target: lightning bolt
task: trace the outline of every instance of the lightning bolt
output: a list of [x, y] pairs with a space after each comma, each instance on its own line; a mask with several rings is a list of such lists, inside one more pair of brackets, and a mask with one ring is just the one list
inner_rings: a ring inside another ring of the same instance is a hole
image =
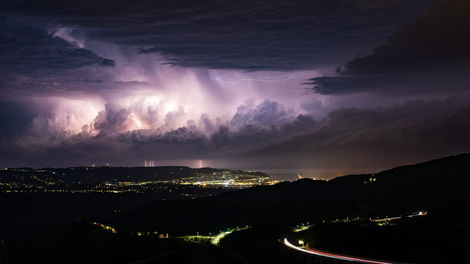
[[227, 75], [225, 72], [223, 75], [217, 77], [213, 77], [213, 76], [210, 72], [210, 76], [211, 80], [219, 80]]
[[233, 84], [247, 81], [266, 82], [278, 82], [285, 81], [298, 77], [295, 75], [291, 75], [273, 76], [269, 76], [258, 78], [247, 78], [241, 79], [234, 81], [226, 81], [221, 79], [226, 76], [227, 76], [227, 72], [222, 75], [216, 77], [210, 73], [210, 79], [216, 81], [221, 81], [227, 83]]
[[277, 82], [286, 81], [293, 78], [294, 78], [298, 77], [294, 75], [282, 75], [284, 76], [275, 77], [277, 76], [272, 76], [264, 77], [256, 79], [242, 79], [235, 81], [227, 81], [227, 83], [238, 83], [244, 81], [248, 81], [267, 82]]
[[135, 102], [132, 108], [131, 114], [132, 113], [133, 113], [134, 110], [137, 103], [137, 99], [135, 99]]
[[141, 123], [137, 120], [133, 114], [130, 115], [130, 116], [135, 122], [140, 129], [142, 128]]
[[[134, 113], [135, 106], [137, 105], [137, 98], [136, 98], [130, 114], [128, 117], [128, 118], [132, 118], [139, 128], [143, 128], [142, 127], [139, 121], [135, 118]], [[120, 126], [127, 124], [127, 119], [125, 122], [118, 126], [118, 127], [122, 127]]]

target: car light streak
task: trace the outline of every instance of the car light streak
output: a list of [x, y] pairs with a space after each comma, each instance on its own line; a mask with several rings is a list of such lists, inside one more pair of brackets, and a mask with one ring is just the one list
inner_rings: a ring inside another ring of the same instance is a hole
[[[378, 219], [371, 219], [371, 221], [375, 222], [388, 221], [395, 220], [403, 218], [401, 216], [399, 217], [389, 217]], [[412, 217], [423, 216], [427, 215], [427, 214], [426, 210], [425, 212], [421, 212], [414, 214], [412, 214], [405, 217], [411, 218]]]
[[285, 238], [284, 240], [284, 244], [289, 247], [296, 250], [306, 253], [319, 256], [322, 257], [330, 258], [347, 261], [359, 263], [363, 263], [384, 264], [392, 264], [397, 262], [386, 262], [370, 260], [359, 258], [341, 255], [319, 251], [315, 249], [307, 249], [299, 247], [297, 247], [293, 245]]

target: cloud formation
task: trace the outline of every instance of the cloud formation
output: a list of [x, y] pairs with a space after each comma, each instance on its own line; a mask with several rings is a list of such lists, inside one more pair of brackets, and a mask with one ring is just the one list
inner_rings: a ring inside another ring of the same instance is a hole
[[[307, 164], [311, 167], [318, 167], [322, 166], [338, 168], [345, 167], [350, 169], [367, 167], [384, 169], [401, 164], [408, 164], [444, 156], [468, 152], [470, 140], [470, 123], [468, 117], [470, 110], [469, 97], [463, 98], [450, 98], [442, 100], [423, 101], [419, 100], [411, 101], [396, 106], [363, 109], [353, 108], [342, 108], [330, 112], [323, 120], [319, 120], [316, 129], [309, 133], [295, 137], [264, 149], [257, 154], [261, 156], [273, 154], [280, 162], [279, 167], [286, 166], [282, 161], [300, 164]], [[295, 156], [294, 161], [284, 158], [287, 156]]]
[[[47, 1], [19, 0], [0, 3], [0, 93], [0, 149], [3, 154], [0, 163], [6, 166], [69, 166], [111, 163], [115, 165], [142, 165], [145, 159], [163, 162], [204, 159], [205, 164], [228, 164], [232, 166], [323, 167], [367, 167], [371, 164], [383, 168], [468, 151], [468, 87], [470, 83], [468, 41], [463, 33], [470, 25], [467, 1], [418, 0], [367, 0], [221, 1], [151, 0], [121, 1]], [[305, 94], [300, 82], [314, 76], [309, 82], [316, 94]], [[417, 20], [418, 16], [438, 1], [446, 4]], [[412, 24], [396, 29], [398, 25], [415, 20]], [[364, 55], [375, 46], [380, 46], [368, 55]], [[334, 69], [348, 61], [342, 69]]]
[[266, 70], [296, 70], [315, 69], [325, 65], [333, 66], [356, 54], [366, 52], [365, 48], [380, 42], [382, 37], [390, 33], [390, 28], [414, 18], [436, 1], [432, 0], [416, 1], [379, 1], [345, 0], [313, 1], [308, 0], [278, 1], [251, 0], [247, 1], [217, 1], [207, 0], [195, 2], [166, 0], [162, 1], [138, 0], [131, 3], [111, 1], [48, 1], [21, 0], [0, 4], [0, 12], [6, 15], [31, 17], [54, 22], [58, 25], [78, 28], [71, 35], [84, 35], [89, 39], [137, 47], [140, 54], [160, 53], [168, 64], [189, 67], [217, 69]]
[[1, 100], [9, 100], [15, 97], [20, 98], [34, 94], [58, 94], [65, 95], [78, 90], [73, 86], [73, 82], [93, 84], [100, 84], [102, 80], [87, 77], [77, 79], [74, 73], [81, 71], [99, 71], [99, 69], [109, 69], [115, 66], [115, 60], [102, 57], [87, 49], [81, 48], [67, 41], [29, 23], [0, 17], [0, 90], [2, 94]]
[[364, 92], [377, 92], [385, 94], [442, 93], [467, 91], [470, 84], [470, 79], [466, 73], [470, 68], [470, 40], [464, 32], [470, 27], [470, 2], [463, 0], [454, 0], [437, 7], [411, 24], [402, 26], [392, 35], [388, 39], [387, 44], [378, 47], [373, 50], [372, 54], [354, 59], [346, 63], [345, 68], [338, 72], [337, 76], [328, 76], [312, 78], [307, 84], [314, 85], [313, 89], [316, 93], [327, 94], [338, 94]]
[[[275, 118], [264, 119], [270, 122], [249, 122], [259, 117], [260, 110], [266, 107], [283, 108], [282, 104], [270, 101], [265, 101], [258, 104], [243, 104], [245, 122], [232, 122], [240, 119], [235, 113], [230, 120], [223, 120], [202, 115], [199, 121], [188, 120], [184, 126], [168, 128], [164, 122], [159, 126], [146, 129], [122, 130], [119, 126], [130, 120], [129, 111], [124, 108], [118, 111], [108, 108], [98, 114], [88, 128], [86, 123], [81, 131], [69, 129], [66, 125], [80, 123], [79, 117], [57, 115], [37, 117], [32, 120], [28, 131], [7, 141], [1, 141], [3, 149], [11, 149], [12, 157], [18, 149], [27, 158], [39, 164], [46, 164], [52, 166], [59, 164], [68, 164], [72, 165], [113, 162], [123, 165], [141, 165], [142, 160], [212, 160], [216, 165], [218, 161], [230, 159], [233, 167], [240, 163], [246, 166], [258, 166], [267, 160], [277, 160], [269, 166], [360, 168], [379, 168], [384, 169], [395, 164], [403, 164], [421, 161], [432, 157], [455, 154], [468, 151], [470, 135], [470, 123], [467, 117], [470, 112], [469, 98], [454, 98], [442, 100], [423, 101], [417, 100], [390, 107], [361, 109], [357, 108], [344, 108], [331, 111], [325, 118], [314, 119], [312, 116], [292, 113], [286, 117], [285, 111], [278, 111]], [[24, 160], [17, 158], [16, 165], [26, 165]], [[101, 124], [96, 120], [107, 120], [107, 125]], [[54, 159], [42, 160], [44, 156], [56, 158]]]
[[94, 65], [101, 66], [114, 66], [114, 61], [98, 56], [89, 50], [83, 49], [72, 45], [63, 39], [52, 35], [43, 30], [27, 25], [23, 25], [13, 24], [5, 19], [0, 19], [0, 69], [5, 77], [5, 72], [11, 74], [11, 78], [18, 74], [24, 75], [29, 75], [43, 71], [52, 71], [56, 72], [61, 70], [76, 69], [81, 67]]

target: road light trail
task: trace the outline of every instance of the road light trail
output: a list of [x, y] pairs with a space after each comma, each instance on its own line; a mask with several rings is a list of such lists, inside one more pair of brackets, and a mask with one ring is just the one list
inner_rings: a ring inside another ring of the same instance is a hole
[[312, 249], [297, 247], [293, 245], [285, 238], [284, 240], [284, 244], [289, 247], [298, 251], [309, 254], [314, 255], [321, 257], [333, 259], [337, 260], [341, 260], [356, 263], [360, 263], [381, 264], [398, 264], [398, 262], [387, 262], [367, 259], [356, 257], [342, 255], [316, 250], [318, 249]]
[[[403, 217], [399, 216], [401, 217], [389, 217], [378, 219], [371, 219], [371, 221], [376, 222], [387, 221], [400, 219]], [[419, 213], [406, 216], [407, 217], [409, 218], [419, 216], [423, 216], [427, 215], [427, 212], [419, 212]]]
[[[292, 244], [284, 237], [284, 244], [289, 247], [298, 251], [309, 254], [318, 256], [320, 257], [346, 261], [356, 263], [382, 264], [406, 264], [404, 263], [396, 262], [392, 262], [377, 260], [369, 259], [338, 254], [309, 248], [297, 247]], [[385, 217], [387, 218], [375, 219], [370, 220], [376, 222], [381, 221], [386, 221], [395, 220], [403, 217]], [[418, 212], [420, 213], [410, 215], [405, 217], [410, 217], [423, 216], [427, 215], [427, 212]], [[297, 230], [293, 232], [297, 232], [301, 230]]]
[[216, 236], [211, 239], [211, 244], [216, 245], [214, 246], [218, 246], [221, 239], [228, 234], [230, 233], [221, 232], [220, 234]]
[[[245, 264], [251, 264], [248, 260], [241, 255], [234, 252], [226, 248], [220, 246], [219, 244], [221, 239], [232, 232], [233, 231], [228, 231], [226, 232], [222, 232], [218, 235], [211, 239], [211, 244], [220, 248], [228, 252], [234, 256], [234, 257], [238, 258]], [[247, 227], [248, 228], [244, 228], [238, 229], [237, 227], [237, 230], [241, 230], [249, 228]]]

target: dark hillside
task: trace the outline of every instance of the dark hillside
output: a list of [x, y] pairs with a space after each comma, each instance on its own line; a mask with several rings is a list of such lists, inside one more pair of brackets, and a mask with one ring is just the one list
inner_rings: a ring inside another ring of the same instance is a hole
[[130, 235], [131, 234], [113, 233], [105, 230], [98, 226], [83, 222], [70, 222], [52, 227], [25, 239], [0, 248], [0, 262], [7, 264], [30, 264], [34, 263], [41, 264], [77, 264], [81, 263], [94, 264], [117, 264], [132, 263], [149, 264], [160, 263], [227, 264], [240, 264], [239, 260], [231, 256], [223, 250], [210, 245], [187, 243], [172, 239], [160, 239], [155, 237]]
[[457, 222], [466, 221], [469, 210], [470, 172], [470, 154], [464, 154], [414, 165], [401, 167], [375, 174], [345, 176], [327, 182], [304, 179], [293, 182], [286, 182], [271, 186], [261, 186], [227, 193], [217, 196], [187, 201], [179, 201], [153, 202], [117, 218], [112, 223], [125, 229], [137, 228], [147, 231], [157, 230], [202, 232], [240, 225], [273, 222], [311, 221], [345, 216], [354, 217], [370, 217], [382, 215], [401, 215], [420, 210], [433, 211], [434, 215], [445, 216], [451, 209], [461, 213], [452, 219]]

